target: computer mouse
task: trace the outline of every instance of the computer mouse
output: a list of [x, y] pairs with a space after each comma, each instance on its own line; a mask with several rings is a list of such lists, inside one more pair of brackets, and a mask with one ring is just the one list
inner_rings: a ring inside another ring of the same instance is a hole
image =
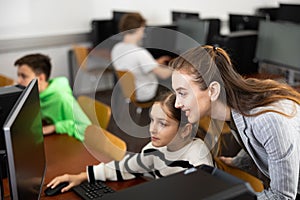
[[57, 195], [61, 193], [61, 189], [65, 187], [70, 183], [67, 182], [63, 182], [59, 184], [54, 188], [49, 187], [47, 188], [46, 188], [44, 192], [46, 196], [52, 196]]

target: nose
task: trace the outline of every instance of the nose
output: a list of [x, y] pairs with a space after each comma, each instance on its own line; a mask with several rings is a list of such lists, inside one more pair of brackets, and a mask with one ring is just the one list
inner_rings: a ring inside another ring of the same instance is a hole
[[153, 122], [151, 122], [150, 125], [149, 130], [151, 134], [155, 134], [156, 133], [156, 129], [155, 126]]
[[17, 82], [19, 84], [23, 83], [22, 82], [22, 78], [19, 76], [18, 75]]
[[178, 108], [182, 108], [182, 104], [178, 98], [176, 98], [175, 103], [175, 107]]

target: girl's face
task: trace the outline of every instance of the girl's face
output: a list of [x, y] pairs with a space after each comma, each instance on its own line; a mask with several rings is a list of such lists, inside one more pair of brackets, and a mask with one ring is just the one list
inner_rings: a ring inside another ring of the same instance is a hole
[[151, 110], [150, 115], [151, 122], [150, 125], [150, 130], [152, 145], [156, 147], [161, 147], [169, 145], [174, 138], [177, 134], [178, 129], [178, 125], [179, 125], [177, 121], [167, 116], [167, 115], [163, 110], [160, 103], [154, 103]]
[[175, 70], [172, 75], [172, 87], [176, 93], [176, 98], [175, 107], [180, 109], [184, 112], [187, 117], [189, 122], [192, 123], [196, 123], [199, 121], [200, 117], [202, 117], [206, 116], [210, 114], [211, 104], [209, 92], [209, 90], [200, 90], [200, 88], [198, 84], [194, 82], [192, 77], [184, 72]]

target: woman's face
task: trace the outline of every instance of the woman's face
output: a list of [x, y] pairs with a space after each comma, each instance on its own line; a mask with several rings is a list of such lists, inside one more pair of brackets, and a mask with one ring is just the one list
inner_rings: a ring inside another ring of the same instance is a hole
[[183, 71], [179, 71], [175, 70], [172, 75], [172, 87], [176, 93], [176, 98], [175, 107], [180, 109], [184, 112], [188, 119], [189, 123], [197, 123], [201, 117], [205, 116], [210, 115], [211, 104], [210, 97], [208, 89], [204, 90], [200, 90], [200, 86], [194, 82], [192, 77]]
[[177, 121], [167, 116], [167, 115], [163, 110], [160, 103], [154, 103], [151, 110], [150, 115], [151, 122], [150, 125], [150, 130], [152, 145], [156, 147], [161, 147], [169, 145], [174, 138], [177, 134], [178, 129], [178, 125], [179, 125]]

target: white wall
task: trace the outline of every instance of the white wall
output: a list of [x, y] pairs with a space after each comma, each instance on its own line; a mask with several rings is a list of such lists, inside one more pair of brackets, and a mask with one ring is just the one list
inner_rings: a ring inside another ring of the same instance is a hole
[[[228, 12], [237, 13], [253, 14], [256, 7], [274, 6], [278, 5], [279, 0], [228, 0], [224, 1], [220, 0], [165, 0], [161, 1], [155, 0], [151, 1], [147, 0], [76, 0], [0, 0], [0, 35], [0, 42], [6, 39], [23, 38], [63, 34], [89, 32], [91, 20], [96, 18], [100, 19], [111, 18], [111, 10], [137, 11], [141, 12], [148, 21], [149, 24], [166, 24], [171, 22], [170, 10], [174, 10], [199, 12], [201, 17], [217, 17], [227, 21]], [[68, 77], [67, 51], [71, 44], [62, 46], [14, 52], [5, 52], [0, 54], [0, 73], [16, 78], [16, 70], [13, 66], [14, 61], [18, 58], [26, 54], [39, 52], [49, 55], [52, 59], [53, 67], [53, 76], [63, 75]], [[299, 3], [299, 0], [282, 0], [279, 2]]]

